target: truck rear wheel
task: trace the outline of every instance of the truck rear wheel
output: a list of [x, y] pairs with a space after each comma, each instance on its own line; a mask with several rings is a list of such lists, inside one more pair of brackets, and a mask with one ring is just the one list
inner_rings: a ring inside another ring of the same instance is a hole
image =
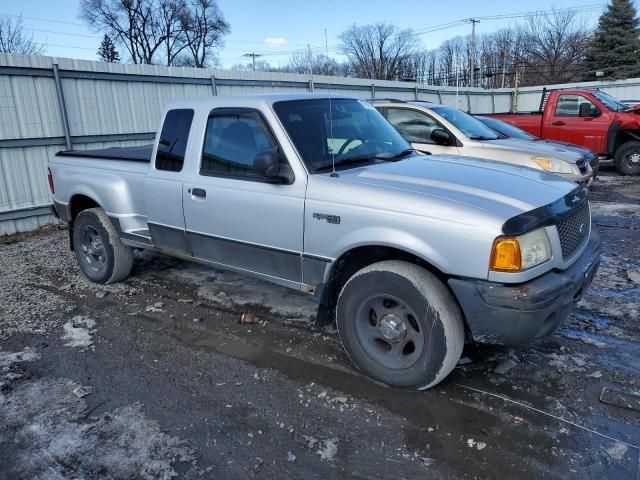
[[73, 225], [73, 235], [72, 239], [76, 258], [81, 269], [88, 279], [95, 283], [106, 284], [117, 282], [126, 278], [130, 273], [133, 263], [133, 253], [131, 248], [123, 244], [104, 210], [97, 208], [83, 210], [76, 218]]
[[357, 368], [375, 379], [396, 387], [416, 389], [427, 389], [442, 381], [453, 369], [459, 360], [464, 344], [464, 330], [461, 312], [450, 291], [437, 277], [419, 266], [408, 262], [391, 260], [373, 264], [358, 271], [347, 281], [338, 298], [336, 317], [339, 336], [349, 357]]
[[614, 157], [614, 164], [617, 170], [624, 175], [635, 175], [640, 174], [640, 141], [628, 141], [619, 147], [616, 151]]

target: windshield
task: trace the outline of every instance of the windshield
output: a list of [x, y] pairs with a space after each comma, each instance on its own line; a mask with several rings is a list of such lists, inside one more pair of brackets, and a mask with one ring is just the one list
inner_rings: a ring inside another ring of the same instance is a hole
[[336, 99], [321, 98], [305, 100], [282, 101], [274, 104], [275, 111], [306, 165], [312, 172], [325, 171], [332, 168], [332, 162], [334, 158], [336, 167], [345, 168], [349, 165], [356, 166], [363, 163], [397, 160], [413, 151], [410, 145], [377, 111], [371, 104], [360, 100], [340, 98]]
[[539, 140], [539, 138], [515, 126], [503, 121], [488, 117], [480, 116], [477, 119], [493, 130], [507, 138], [511, 138], [525, 140]]
[[448, 107], [439, 106], [430, 108], [451, 123], [463, 133], [467, 137], [472, 140], [495, 140], [500, 137], [492, 130], [476, 118], [460, 110]]
[[614, 111], [623, 111], [629, 109], [630, 107], [619, 101], [619, 100], [612, 96], [600, 91], [596, 91], [592, 94], [605, 105], [609, 110]]

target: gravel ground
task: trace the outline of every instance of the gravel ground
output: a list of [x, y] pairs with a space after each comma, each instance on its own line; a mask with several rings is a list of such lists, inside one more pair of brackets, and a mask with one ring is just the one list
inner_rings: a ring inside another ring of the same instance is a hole
[[[0, 479], [109, 478], [124, 479], [205, 478], [228, 479], [261, 478], [519, 478], [640, 479], [640, 218], [640, 184], [638, 178], [619, 177], [605, 170], [592, 191], [594, 222], [604, 241], [602, 265], [593, 285], [570, 318], [554, 335], [518, 350], [468, 346], [458, 367], [440, 386], [422, 393], [391, 389], [360, 376], [349, 363], [332, 328], [318, 329], [313, 325], [315, 305], [311, 297], [239, 275], [217, 271], [147, 252], [137, 254], [133, 275], [124, 283], [102, 287], [86, 281], [67, 250], [66, 232], [54, 228], [0, 240]], [[238, 318], [248, 310], [260, 317], [260, 324], [239, 325]]]

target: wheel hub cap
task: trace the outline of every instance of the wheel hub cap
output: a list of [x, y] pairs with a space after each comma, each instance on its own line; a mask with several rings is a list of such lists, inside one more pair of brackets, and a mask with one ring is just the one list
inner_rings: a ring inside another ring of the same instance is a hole
[[385, 314], [379, 322], [379, 329], [382, 336], [390, 342], [397, 342], [403, 339], [406, 334], [407, 329], [405, 323], [401, 318], [394, 314]]
[[640, 163], [640, 152], [633, 152], [629, 157], [631, 163], [635, 164]]

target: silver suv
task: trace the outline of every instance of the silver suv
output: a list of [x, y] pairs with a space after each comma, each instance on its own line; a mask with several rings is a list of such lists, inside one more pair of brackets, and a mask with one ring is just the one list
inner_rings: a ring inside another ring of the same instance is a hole
[[556, 174], [576, 183], [589, 185], [592, 181], [593, 173], [587, 157], [556, 145], [536, 144], [518, 139], [504, 138], [476, 118], [458, 109], [443, 105], [421, 101], [406, 102], [388, 99], [372, 100], [374, 105], [397, 130], [419, 151], [432, 154], [446, 154], [481, 158], [520, 165]]

